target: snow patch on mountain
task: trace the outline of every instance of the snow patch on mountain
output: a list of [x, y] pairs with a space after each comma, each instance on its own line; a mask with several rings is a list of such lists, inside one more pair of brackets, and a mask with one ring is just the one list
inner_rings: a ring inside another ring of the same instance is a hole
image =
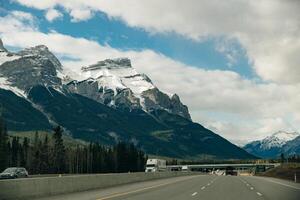
[[22, 57], [15, 54], [5, 51], [1, 51], [1, 48], [0, 50], [0, 65], [4, 64], [3, 63], [15, 60], [20, 58]]
[[3, 77], [0, 77], [0, 88], [7, 90], [9, 90], [13, 92], [17, 95], [21, 97], [25, 97], [25, 98], [27, 97], [26, 93], [22, 90], [16, 87], [12, 86], [11, 82], [8, 81], [7, 78]]

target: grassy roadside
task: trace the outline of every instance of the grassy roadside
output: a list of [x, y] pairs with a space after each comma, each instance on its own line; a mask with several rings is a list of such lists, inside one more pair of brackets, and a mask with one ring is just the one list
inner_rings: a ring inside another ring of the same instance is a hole
[[262, 176], [278, 178], [287, 180], [294, 181], [295, 173], [297, 177], [297, 183], [300, 183], [300, 163], [289, 163], [287, 164], [283, 164], [277, 167], [266, 172], [257, 174], [258, 176]]

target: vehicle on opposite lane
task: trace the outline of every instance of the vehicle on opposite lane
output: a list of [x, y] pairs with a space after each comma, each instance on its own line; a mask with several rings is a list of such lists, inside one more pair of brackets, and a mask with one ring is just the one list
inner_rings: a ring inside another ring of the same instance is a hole
[[0, 175], [0, 179], [7, 179], [22, 178], [26, 178], [28, 177], [28, 173], [26, 169], [21, 167], [10, 167], [12, 168], [8, 168], [3, 171]]

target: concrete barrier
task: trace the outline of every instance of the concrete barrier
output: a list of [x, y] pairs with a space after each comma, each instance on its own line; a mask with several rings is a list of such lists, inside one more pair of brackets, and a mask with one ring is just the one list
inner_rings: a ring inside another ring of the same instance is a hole
[[21, 199], [30, 199], [38, 197], [48, 196], [69, 193], [84, 191], [88, 190], [104, 188], [125, 184], [143, 181], [166, 178], [187, 175], [191, 175], [191, 173], [177, 172], [163, 172], [159, 173], [129, 173], [107, 174], [76, 175], [72, 176], [52, 177], [31, 178], [25, 179], [0, 180], [0, 200]]

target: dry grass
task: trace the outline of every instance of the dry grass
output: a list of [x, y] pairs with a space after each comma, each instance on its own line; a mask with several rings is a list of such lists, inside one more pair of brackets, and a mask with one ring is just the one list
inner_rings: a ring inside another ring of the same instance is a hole
[[293, 181], [294, 181], [295, 173], [297, 177], [297, 182], [300, 183], [300, 163], [290, 163], [288, 164], [283, 164], [280, 166], [263, 173], [258, 174], [259, 176], [263, 176], [279, 178], [288, 180]]

